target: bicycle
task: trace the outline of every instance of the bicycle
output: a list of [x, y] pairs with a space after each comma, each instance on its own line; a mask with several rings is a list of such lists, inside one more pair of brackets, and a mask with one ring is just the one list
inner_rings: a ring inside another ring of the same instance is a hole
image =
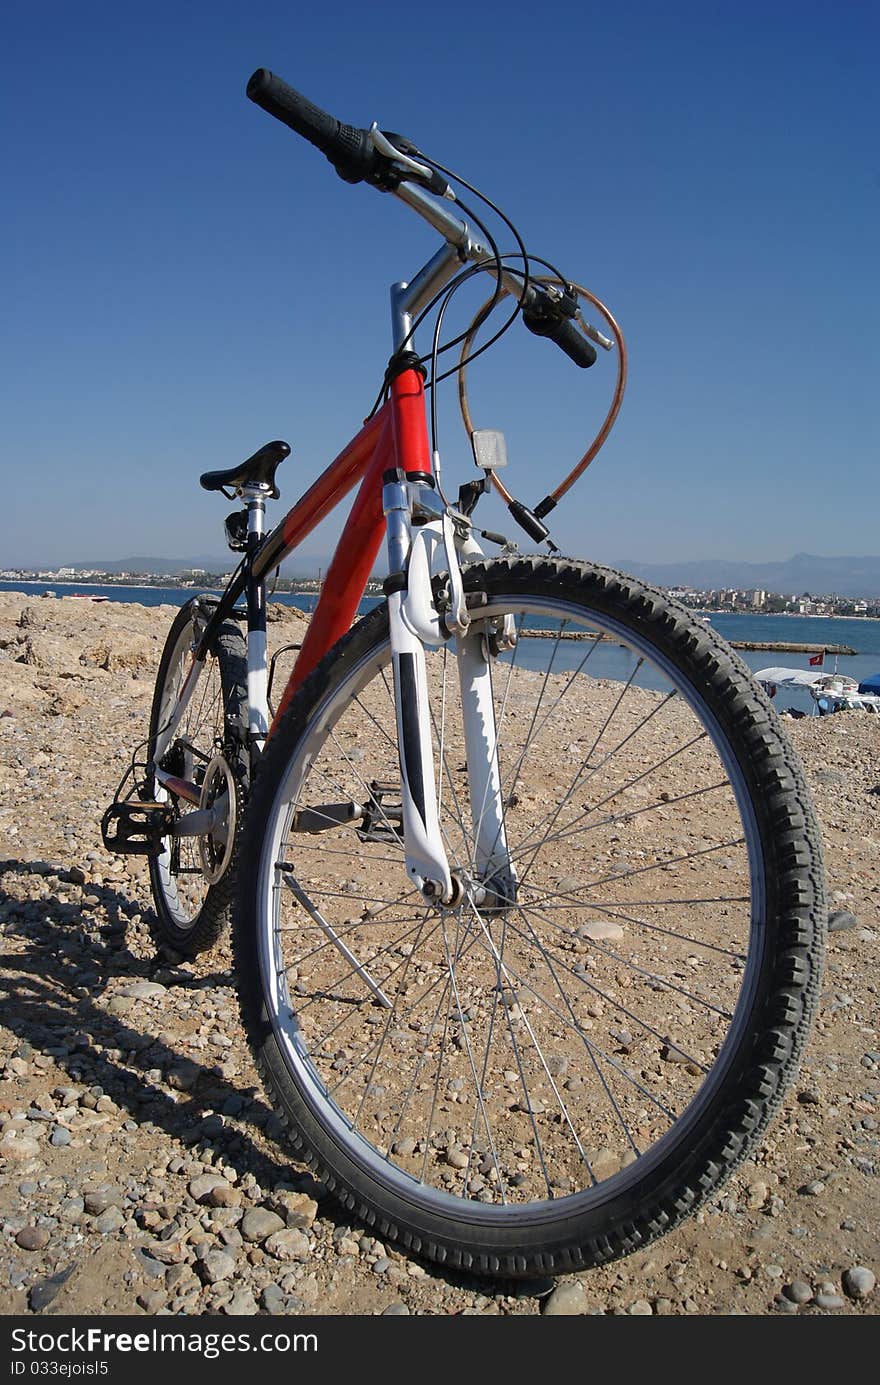
[[[463, 375], [478, 332], [500, 301], [585, 368], [598, 346], [618, 349], [618, 384], [604, 435], [619, 407], [626, 367], [622, 335], [600, 301], [524, 251], [505, 259], [441, 166], [401, 137], [342, 125], [263, 68], [247, 84], [249, 97], [323, 151], [346, 182], [364, 181], [397, 198], [439, 232], [444, 245], [410, 281], [392, 287], [393, 351], [377, 405], [360, 432], [271, 533], [263, 520], [288, 444], [272, 442], [239, 466], [202, 475], [202, 486], [244, 501], [225, 526], [242, 563], [220, 600], [196, 597], [176, 617], [161, 660], [144, 762], [132, 766], [137, 791], [116, 799], [105, 817], [105, 836], [116, 848], [147, 853], [162, 939], [191, 956], [214, 942], [230, 913], [244, 1029], [291, 1148], [359, 1219], [408, 1252], [478, 1273], [518, 1277], [580, 1269], [634, 1251], [696, 1211], [758, 1143], [796, 1070], [817, 1002], [826, 919], [821, 844], [803, 774], [770, 703], [726, 643], [673, 599], [626, 575], [557, 553], [543, 521], [602, 444], [603, 433], [562, 485], [531, 511], [502, 484], [503, 437], [473, 428]], [[280, 705], [270, 717], [265, 580], [354, 485], [360, 486]], [[426, 369], [436, 398], [442, 312], [460, 282], [479, 273], [494, 279], [494, 293], [455, 344], [462, 409], [481, 476], [447, 501], [425, 415]], [[522, 556], [500, 535], [477, 530], [474, 508], [491, 485], [542, 553]], [[389, 561], [382, 604], [358, 620], [357, 609], [384, 537]], [[438, 313], [432, 352], [420, 358], [413, 335], [431, 309]], [[584, 322], [581, 300], [597, 304], [613, 336]], [[504, 546], [500, 558], [485, 557], [479, 538]]]

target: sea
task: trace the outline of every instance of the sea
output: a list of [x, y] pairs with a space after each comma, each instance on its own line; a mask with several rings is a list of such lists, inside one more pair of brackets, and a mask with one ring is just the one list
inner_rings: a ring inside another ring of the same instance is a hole
[[[698, 620], [707, 617], [712, 626], [728, 641], [798, 643], [826, 646], [845, 645], [858, 651], [852, 656], [825, 655], [823, 672], [841, 672], [859, 681], [880, 673], [880, 620], [820, 616], [764, 615], [748, 613], [697, 613]], [[50, 590], [60, 597], [71, 596], [74, 592], [107, 597], [110, 601], [135, 603], [145, 606], [171, 605], [180, 607], [196, 593], [197, 588], [0, 581], [0, 590], [24, 591], [38, 597]], [[590, 657], [590, 667], [596, 676], [624, 680], [632, 673], [633, 662], [629, 652], [607, 642]], [[809, 655], [769, 651], [738, 650], [739, 655], [754, 672], [771, 667], [809, 669]], [[546, 667], [546, 641], [531, 639], [522, 641], [516, 657], [520, 665]], [[560, 672], [578, 665], [585, 651], [583, 643], [572, 642], [561, 644], [554, 659], [554, 670]], [[782, 708], [792, 707], [808, 713], [815, 709], [811, 698], [804, 689], [780, 689], [775, 703]], [[281, 593], [271, 599], [310, 613], [318, 597], [313, 593]], [[373, 608], [381, 598], [367, 596], [360, 605], [362, 614]], [[657, 686], [649, 676], [641, 675], [635, 681], [642, 686]]]

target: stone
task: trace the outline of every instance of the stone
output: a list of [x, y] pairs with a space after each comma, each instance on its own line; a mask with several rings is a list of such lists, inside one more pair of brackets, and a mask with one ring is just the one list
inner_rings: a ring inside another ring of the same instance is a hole
[[167, 994], [167, 988], [159, 983], [144, 980], [140, 980], [122, 988], [118, 994], [124, 998], [139, 999], [157, 999]]
[[96, 1217], [93, 1223], [95, 1230], [102, 1234], [109, 1234], [122, 1229], [126, 1222], [126, 1217], [120, 1208], [112, 1204]]
[[274, 1209], [283, 1217], [287, 1227], [293, 1229], [310, 1227], [314, 1223], [319, 1206], [316, 1200], [304, 1193], [283, 1190], [274, 1194], [272, 1201]]
[[220, 1282], [230, 1277], [235, 1273], [236, 1267], [235, 1259], [226, 1252], [216, 1249], [208, 1250], [201, 1263], [202, 1274], [207, 1283], [212, 1284]]
[[813, 1292], [809, 1284], [802, 1280], [795, 1279], [785, 1286], [782, 1291], [785, 1296], [792, 1302], [796, 1304], [801, 1305], [809, 1302], [813, 1296]]
[[868, 1298], [874, 1290], [876, 1283], [876, 1278], [874, 1274], [869, 1268], [862, 1266], [856, 1266], [845, 1271], [842, 1280], [844, 1290], [851, 1299], [858, 1300], [863, 1300]]
[[69, 1146], [72, 1142], [72, 1136], [70, 1130], [63, 1126], [55, 1125], [50, 1133], [50, 1142], [53, 1147], [64, 1147]]
[[164, 1307], [167, 1301], [167, 1296], [162, 1289], [154, 1288], [141, 1291], [137, 1296], [137, 1303], [147, 1314], [154, 1314]]
[[780, 1294], [773, 1302], [773, 1306], [778, 1313], [786, 1315], [793, 1315], [798, 1313], [798, 1305], [790, 1299]]
[[307, 1261], [311, 1252], [311, 1242], [303, 1230], [286, 1228], [275, 1232], [264, 1242], [263, 1247], [266, 1252], [275, 1258], [281, 1260]]
[[240, 1191], [225, 1180], [223, 1180], [215, 1184], [205, 1200], [208, 1205], [215, 1208], [238, 1208], [242, 1202], [242, 1195]]
[[166, 1079], [168, 1086], [176, 1090], [189, 1091], [195, 1084], [202, 1070], [200, 1066], [194, 1062], [176, 1063], [168, 1070]]
[[576, 1280], [562, 1283], [557, 1286], [544, 1302], [542, 1312], [546, 1316], [572, 1316], [585, 1314], [587, 1310], [587, 1304], [585, 1291], [581, 1282]]
[[397, 1301], [388, 1305], [382, 1312], [382, 1316], [399, 1316], [410, 1315], [410, 1311], [406, 1304], [401, 1301]]
[[283, 1312], [286, 1299], [286, 1295], [279, 1285], [273, 1283], [264, 1288], [261, 1295], [261, 1305], [268, 1313], [279, 1314]]
[[624, 940], [624, 931], [621, 925], [612, 919], [598, 919], [587, 922], [577, 929], [577, 936], [582, 939], [600, 942], [611, 942]]
[[117, 1189], [105, 1188], [101, 1189], [88, 1191], [83, 1194], [85, 1213], [94, 1216], [98, 1216], [112, 1206], [118, 1206], [122, 1200], [122, 1193]]
[[230, 1301], [222, 1309], [225, 1314], [233, 1316], [248, 1316], [255, 1315], [258, 1311], [258, 1306], [250, 1290], [246, 1288], [240, 1288], [235, 1293]]
[[830, 1293], [820, 1292], [815, 1297], [814, 1302], [816, 1307], [828, 1311], [843, 1308], [845, 1305], [843, 1298], [835, 1293]]
[[214, 1189], [227, 1180], [216, 1174], [205, 1174], [192, 1179], [188, 1185], [188, 1193], [197, 1203], [207, 1203]]
[[7, 1132], [0, 1141], [0, 1154], [7, 1159], [18, 1162], [26, 1162], [40, 1155], [40, 1145], [37, 1140], [22, 1136], [18, 1136], [11, 1132]]
[[858, 926], [858, 922], [854, 914], [848, 910], [838, 910], [829, 914], [828, 919], [828, 932], [847, 931], [854, 929]]
[[49, 1244], [50, 1234], [46, 1227], [31, 1226], [26, 1226], [15, 1235], [15, 1242], [20, 1248], [30, 1251], [39, 1251]]
[[271, 1236], [284, 1229], [284, 1222], [278, 1214], [264, 1207], [258, 1207], [247, 1210], [240, 1224], [240, 1231], [244, 1240], [250, 1243], [261, 1244]]

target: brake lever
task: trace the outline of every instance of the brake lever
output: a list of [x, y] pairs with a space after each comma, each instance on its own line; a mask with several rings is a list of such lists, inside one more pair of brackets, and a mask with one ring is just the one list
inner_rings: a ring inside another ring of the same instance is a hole
[[367, 133], [374, 149], [380, 154], [406, 170], [421, 183], [426, 183], [432, 191], [452, 201], [456, 201], [455, 194], [446, 182], [434, 170], [397, 148], [378, 127], [377, 122], [373, 121]]

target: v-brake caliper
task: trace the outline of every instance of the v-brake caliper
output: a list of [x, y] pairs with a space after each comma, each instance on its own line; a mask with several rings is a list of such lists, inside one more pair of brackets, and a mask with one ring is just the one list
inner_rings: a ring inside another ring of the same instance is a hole
[[[509, 858], [504, 823], [489, 656], [483, 622], [472, 622], [465, 600], [454, 520], [427, 480], [408, 481], [399, 473], [387, 476], [382, 494], [388, 533], [390, 574], [387, 585], [401, 779], [401, 812], [407, 872], [427, 899], [452, 906], [468, 895], [478, 907], [503, 908], [515, 899], [515, 876]], [[454, 637], [461, 693], [461, 709], [473, 831], [471, 859], [450, 863], [442, 839], [438, 816], [431, 715], [424, 646], [439, 648], [450, 638]], [[442, 614], [437, 610], [431, 578], [443, 573], [449, 592]]]

